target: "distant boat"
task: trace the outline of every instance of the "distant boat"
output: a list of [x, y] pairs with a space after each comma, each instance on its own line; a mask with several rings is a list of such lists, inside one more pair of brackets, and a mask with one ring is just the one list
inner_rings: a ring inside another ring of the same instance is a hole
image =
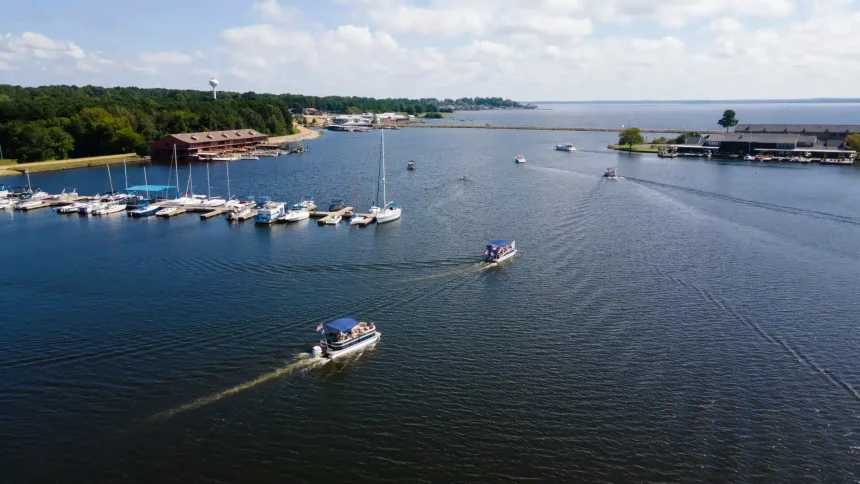
[[93, 212], [93, 215], [108, 215], [125, 211], [127, 207], [126, 203], [118, 202], [110, 203], [103, 207]]
[[617, 170], [615, 167], [611, 167], [606, 169], [605, 174], [604, 172], [603, 177], [610, 179], [616, 180], [620, 178], [617, 174]]
[[416, 168], [415, 162], [413, 161], [409, 161], [407, 164], [407, 170], [415, 170]]
[[342, 216], [338, 214], [331, 214], [319, 220], [319, 225], [335, 225], [339, 224], [342, 220]]
[[568, 143], [564, 144], [556, 144], [555, 149], [559, 151], [572, 152], [577, 151], [577, 149], [574, 144]]
[[346, 208], [345, 205], [344, 200], [340, 199], [336, 199], [334, 200], [333, 200], [329, 207], [328, 211], [333, 212], [341, 211], [342, 210]]
[[526, 159], [523, 155], [519, 154], [521, 155], [517, 155], [514, 160], [517, 163], [526, 163]]
[[317, 327], [317, 331], [322, 333], [323, 337], [319, 345], [312, 349], [315, 355], [333, 359], [353, 353], [361, 349], [373, 345], [382, 336], [377, 330], [375, 324], [371, 322], [361, 322], [352, 318], [342, 318]]
[[310, 213], [307, 208], [300, 203], [292, 205], [289, 210], [279, 219], [286, 222], [294, 222], [304, 220], [310, 218]]
[[514, 257], [517, 253], [515, 241], [499, 240], [495, 240], [489, 242], [484, 253], [485, 262], [492, 264], [498, 263]]

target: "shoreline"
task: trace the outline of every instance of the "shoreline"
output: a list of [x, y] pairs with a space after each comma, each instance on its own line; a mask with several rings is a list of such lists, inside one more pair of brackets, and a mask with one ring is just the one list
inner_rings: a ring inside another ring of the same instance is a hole
[[[150, 163], [150, 157], [139, 157], [133, 153], [74, 159], [54, 160], [37, 162], [19, 163], [7, 165], [0, 165], [0, 178], [8, 176], [22, 176], [27, 169], [31, 174], [52, 172], [109, 165], [120, 164], [125, 160], [129, 164]], [[268, 143], [275, 144], [314, 140], [322, 136], [322, 131], [297, 126], [299, 133], [290, 135], [269, 138]]]

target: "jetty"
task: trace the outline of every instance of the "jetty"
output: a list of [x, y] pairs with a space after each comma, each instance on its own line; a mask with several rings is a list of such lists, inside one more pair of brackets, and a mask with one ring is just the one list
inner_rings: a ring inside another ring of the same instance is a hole
[[[622, 132], [627, 128], [621, 127], [588, 127], [576, 126], [572, 127], [564, 126], [525, 126], [521, 125], [463, 124], [444, 124], [412, 123], [403, 127], [418, 128], [441, 128], [464, 129], [484, 129], [517, 130], [558, 131], [589, 132]], [[690, 129], [670, 128], [637, 128], [643, 133], [656, 133], [665, 134], [682, 133], [690, 131]], [[696, 130], [697, 133], [704, 134], [719, 134], [724, 132], [719, 130]]]

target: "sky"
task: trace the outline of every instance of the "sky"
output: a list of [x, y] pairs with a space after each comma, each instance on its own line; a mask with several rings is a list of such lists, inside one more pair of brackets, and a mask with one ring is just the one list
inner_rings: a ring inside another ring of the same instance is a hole
[[210, 77], [218, 78], [222, 90], [301, 94], [420, 98], [427, 97], [500, 96], [522, 101], [726, 99], [790, 99], [824, 97], [859, 97], [855, 80], [860, 72], [860, 0], [251, 0], [152, 0], [0, 1], [0, 83], [30, 86], [58, 84], [206, 89]]

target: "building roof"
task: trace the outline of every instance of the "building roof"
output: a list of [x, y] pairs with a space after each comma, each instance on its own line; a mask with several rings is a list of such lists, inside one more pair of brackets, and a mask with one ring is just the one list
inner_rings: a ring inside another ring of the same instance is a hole
[[849, 134], [860, 133], [860, 125], [830, 124], [738, 124], [735, 128], [734, 132], [757, 133], [820, 133]]
[[200, 142], [224, 140], [238, 140], [255, 138], [260, 137], [267, 137], [267, 135], [251, 130], [232, 130], [190, 133], [171, 134], [167, 136], [175, 138], [180, 141], [191, 144]]
[[[737, 132], [714, 134], [705, 137], [703, 141], [716, 142], [731, 142], [754, 143], [765, 143], [794, 144], [798, 142], [799, 136], [795, 134], [789, 134], [741, 133]], [[815, 136], [806, 136], [803, 138], [810, 138], [815, 141]]]

